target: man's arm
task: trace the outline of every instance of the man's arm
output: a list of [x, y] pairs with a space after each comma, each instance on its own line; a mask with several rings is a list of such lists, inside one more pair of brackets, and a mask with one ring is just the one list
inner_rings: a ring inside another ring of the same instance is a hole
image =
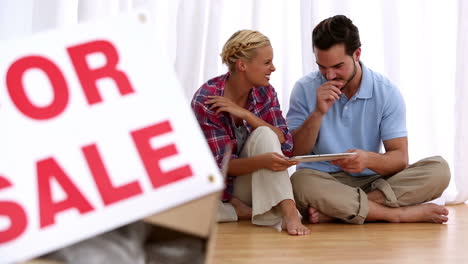
[[346, 152], [356, 152], [357, 154], [350, 158], [343, 159], [332, 161], [332, 164], [337, 165], [345, 171], [352, 173], [358, 173], [367, 168], [372, 170], [378, 174], [383, 176], [387, 176], [395, 174], [403, 170], [408, 167], [408, 144], [407, 137], [402, 137], [383, 141], [386, 152], [382, 154], [373, 152], [369, 152], [357, 149], [351, 149]]
[[408, 167], [408, 142], [407, 137], [402, 137], [389, 140], [383, 142], [386, 152], [387, 153], [382, 154], [370, 152], [370, 157], [368, 163], [368, 168], [383, 176], [387, 176], [395, 174], [403, 170]]
[[308, 117], [301, 126], [296, 129], [297, 130], [292, 131], [293, 140], [294, 144], [293, 153], [294, 156], [301, 155], [305, 155], [310, 154], [310, 151], [314, 148], [323, 118], [323, 114], [317, 111], [313, 111]]
[[341, 81], [328, 81], [320, 86], [317, 90], [316, 101], [316, 105], [314, 110], [299, 127], [292, 132], [294, 144], [293, 155], [304, 155], [309, 154], [314, 147], [318, 136], [323, 117], [336, 100], [338, 100], [341, 94], [339, 87], [343, 85]]

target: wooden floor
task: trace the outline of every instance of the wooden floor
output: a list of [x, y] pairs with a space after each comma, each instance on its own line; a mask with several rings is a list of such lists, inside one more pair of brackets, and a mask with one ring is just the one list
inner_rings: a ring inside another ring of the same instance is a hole
[[384, 223], [367, 223], [363, 225], [339, 224], [326, 224], [308, 225], [312, 232], [310, 236], [297, 237], [289, 236], [285, 232], [279, 233], [271, 228], [253, 226], [248, 222], [223, 223], [218, 224], [213, 263], [279, 263], [283, 264], [308, 263], [400, 263], [416, 264], [421, 263], [468, 263], [468, 204], [448, 206], [449, 212], [449, 221], [445, 224], [413, 223], [398, 224]]

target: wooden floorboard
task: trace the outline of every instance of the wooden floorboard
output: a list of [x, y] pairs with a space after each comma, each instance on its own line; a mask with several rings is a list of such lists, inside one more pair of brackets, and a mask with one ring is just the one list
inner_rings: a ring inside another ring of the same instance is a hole
[[218, 224], [213, 263], [280, 263], [284, 264], [299, 263], [404, 263], [412, 264], [419, 263], [468, 263], [468, 204], [449, 206], [449, 221], [445, 224], [415, 223], [394, 224], [390, 223], [367, 223], [363, 225], [339, 224], [340, 223], [308, 225], [312, 232], [310, 236], [296, 237], [290, 236], [283, 232], [279, 233], [271, 228], [254, 226], [247, 221]]

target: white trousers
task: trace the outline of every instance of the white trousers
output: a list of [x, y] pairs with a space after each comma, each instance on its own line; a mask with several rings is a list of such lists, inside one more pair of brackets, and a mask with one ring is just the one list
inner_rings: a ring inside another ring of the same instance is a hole
[[[257, 225], [268, 226], [276, 225], [282, 221], [282, 215], [280, 209], [277, 205], [282, 201], [288, 199], [294, 200], [293, 192], [289, 174], [287, 170], [277, 172], [266, 169], [261, 169], [249, 174], [235, 177], [233, 195], [246, 204], [252, 207], [252, 223]], [[263, 126], [257, 128], [251, 133], [244, 146], [240, 156], [242, 158], [250, 157], [270, 152], [275, 152], [282, 155], [281, 146], [277, 136], [270, 128]], [[230, 203], [223, 203], [220, 201], [218, 216], [218, 222], [237, 221], [237, 216], [234, 209]]]

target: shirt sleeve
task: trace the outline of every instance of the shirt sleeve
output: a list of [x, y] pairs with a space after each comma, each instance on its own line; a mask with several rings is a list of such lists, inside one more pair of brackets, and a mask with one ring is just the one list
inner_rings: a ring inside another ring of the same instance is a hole
[[281, 130], [285, 137], [285, 141], [281, 145], [282, 151], [285, 156], [291, 156], [293, 148], [293, 139], [282, 113], [279, 102], [277, 97], [277, 93], [274, 91], [273, 87], [269, 87], [271, 88], [268, 93], [268, 100], [266, 105], [265, 103], [266, 114], [262, 115], [262, 119]]
[[[286, 119], [287, 119], [287, 123], [292, 132], [293, 131], [298, 128], [302, 125], [309, 115], [311, 111], [309, 110], [315, 108], [316, 101], [315, 90], [310, 88], [310, 96], [306, 96], [305, 89], [302, 83], [296, 82], [293, 88], [290, 98], [290, 104]], [[308, 98], [310, 99], [308, 103]]]
[[382, 118], [381, 125], [381, 138], [383, 141], [401, 137], [407, 137], [406, 118], [406, 108], [404, 100], [400, 92], [396, 87], [391, 87], [393, 88], [388, 97], [384, 105]]
[[[201, 96], [193, 99], [191, 104], [192, 108], [200, 126], [203, 132], [214, 157], [219, 168], [221, 168], [226, 146], [231, 143], [231, 138], [226, 130], [226, 126], [223, 126], [220, 121], [219, 116], [209, 109], [204, 103], [205, 98]], [[231, 154], [231, 159], [238, 158], [236, 153]]]

